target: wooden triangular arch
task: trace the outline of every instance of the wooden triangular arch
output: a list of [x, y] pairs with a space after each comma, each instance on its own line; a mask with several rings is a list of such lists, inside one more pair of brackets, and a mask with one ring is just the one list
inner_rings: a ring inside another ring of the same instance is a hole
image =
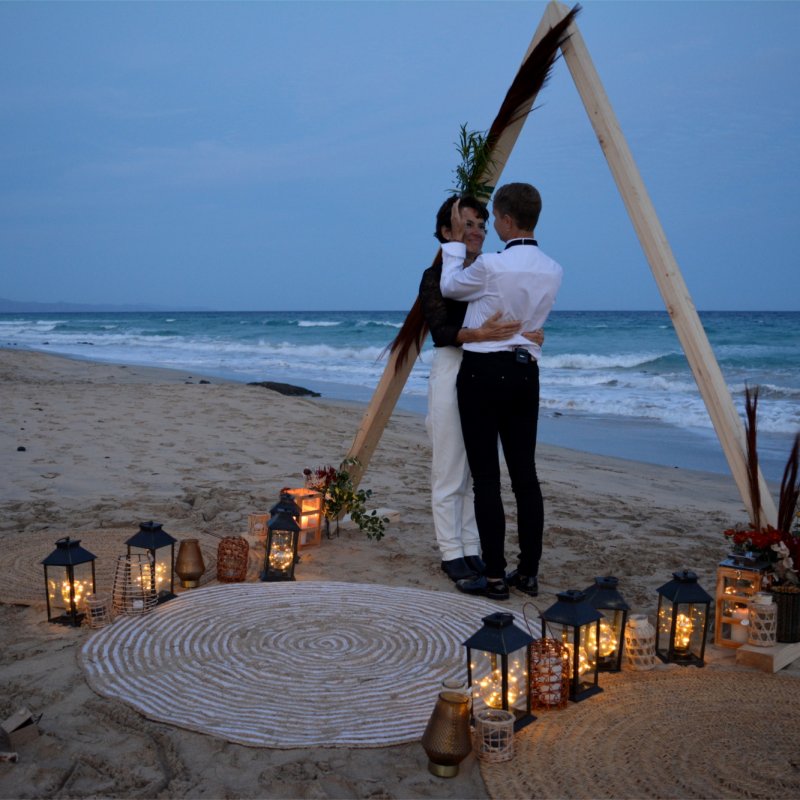
[[[754, 516], [748, 485], [744, 429], [678, 266], [622, 132], [574, 19], [568, 29], [569, 37], [560, 47], [637, 234], [705, 404], [742, 499], [752, 520]], [[390, 357], [381, 379], [362, 420], [348, 455], [358, 459], [359, 464], [351, 469], [355, 483], [359, 482], [369, 463], [419, 353], [413, 346], [403, 364], [398, 369], [396, 352]], [[484, 179], [489, 185], [496, 186], [527, 116], [522, 114], [502, 135], [493, 152], [493, 163]], [[550, 0], [526, 54], [525, 59], [542, 37], [568, 14], [569, 8], [556, 0]], [[761, 520], [773, 526], [777, 523], [777, 511], [762, 475], [758, 473], [761, 492]]]

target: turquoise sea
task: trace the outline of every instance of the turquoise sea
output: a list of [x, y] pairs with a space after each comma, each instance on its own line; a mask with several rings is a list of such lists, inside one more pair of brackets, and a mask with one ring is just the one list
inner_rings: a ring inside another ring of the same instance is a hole
[[[328, 398], [368, 402], [386, 364], [382, 353], [403, 322], [405, 311], [349, 312], [308, 311], [304, 312], [222, 312], [28, 313], [0, 314], [0, 346], [25, 348], [97, 361], [178, 368], [200, 375], [243, 381], [279, 380], [313, 389]], [[542, 393], [540, 440], [572, 448], [680, 467], [727, 472], [727, 467], [703, 403], [666, 312], [583, 312], [555, 311], [548, 322], [541, 366]], [[761, 466], [769, 480], [779, 481], [794, 434], [800, 430], [800, 312], [703, 312], [701, 319], [736, 405], [742, 411], [745, 384], [761, 387], [759, 422]], [[404, 409], [424, 414], [431, 347], [427, 342], [398, 403]]]

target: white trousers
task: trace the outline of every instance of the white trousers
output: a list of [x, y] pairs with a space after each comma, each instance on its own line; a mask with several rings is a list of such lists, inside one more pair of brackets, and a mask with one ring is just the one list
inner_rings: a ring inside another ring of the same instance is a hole
[[431, 487], [433, 521], [438, 545], [444, 561], [480, 554], [480, 543], [475, 517], [471, 479], [461, 429], [456, 390], [456, 381], [463, 353], [459, 347], [435, 347], [429, 380], [426, 426], [432, 445]]

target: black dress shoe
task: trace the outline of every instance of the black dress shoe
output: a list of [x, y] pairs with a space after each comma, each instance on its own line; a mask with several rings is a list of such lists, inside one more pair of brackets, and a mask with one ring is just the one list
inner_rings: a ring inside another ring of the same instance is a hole
[[482, 559], [479, 555], [473, 555], [469, 556], [465, 556], [464, 559], [473, 572], [478, 575], [484, 575], [486, 570], [486, 566]]
[[499, 600], [508, 600], [510, 596], [508, 586], [504, 579], [489, 580], [484, 576], [478, 576], [471, 579], [460, 580], [456, 582], [456, 586], [459, 591], [468, 594], [485, 596], [490, 599]]
[[525, 576], [516, 571], [509, 574], [508, 579], [509, 585], [530, 596], [534, 597], [538, 596], [538, 576]]
[[455, 582], [464, 579], [474, 578], [477, 574], [470, 567], [464, 557], [454, 559], [441, 562], [441, 568], [449, 578]]

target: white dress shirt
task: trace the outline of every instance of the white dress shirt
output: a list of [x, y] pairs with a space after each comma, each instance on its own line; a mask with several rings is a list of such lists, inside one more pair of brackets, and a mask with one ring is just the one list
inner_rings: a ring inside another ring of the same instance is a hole
[[539, 359], [542, 348], [523, 337], [521, 331], [532, 331], [543, 326], [553, 306], [563, 275], [562, 267], [534, 245], [513, 246], [499, 253], [483, 253], [467, 269], [462, 268], [466, 253], [465, 243], [449, 242], [442, 245], [443, 266], [440, 287], [443, 296], [469, 302], [463, 326], [476, 329], [497, 311], [502, 311], [502, 320], [519, 320], [521, 324], [520, 332], [505, 340], [464, 343], [463, 349], [478, 352], [490, 352], [514, 349], [519, 346], [526, 347], [534, 358]]

